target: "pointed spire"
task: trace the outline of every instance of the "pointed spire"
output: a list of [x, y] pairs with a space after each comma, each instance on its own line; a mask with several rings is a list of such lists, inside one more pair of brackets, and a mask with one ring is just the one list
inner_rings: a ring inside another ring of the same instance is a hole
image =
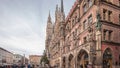
[[58, 3], [56, 6], [56, 12], [58, 12]]
[[49, 22], [51, 22], [51, 18], [50, 11], [49, 9], [48, 21]]
[[64, 12], [63, 0], [61, 0], [61, 12]]

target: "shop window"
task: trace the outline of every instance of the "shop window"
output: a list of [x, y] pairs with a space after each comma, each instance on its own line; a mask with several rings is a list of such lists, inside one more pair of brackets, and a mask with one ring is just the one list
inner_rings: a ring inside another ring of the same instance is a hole
[[106, 20], [106, 14], [107, 10], [105, 9], [103, 9], [103, 20]]
[[111, 19], [112, 11], [108, 11], [108, 21], [112, 22], [111, 21]]
[[88, 24], [91, 25], [93, 21], [92, 15], [91, 14], [88, 18]]

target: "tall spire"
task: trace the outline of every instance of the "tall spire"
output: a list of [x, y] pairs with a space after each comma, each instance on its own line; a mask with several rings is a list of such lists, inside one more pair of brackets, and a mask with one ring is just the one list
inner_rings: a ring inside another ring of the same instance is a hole
[[63, 0], [61, 0], [61, 12], [64, 12]]
[[51, 17], [50, 12], [49, 10], [48, 21], [49, 22], [51, 22]]
[[56, 6], [56, 12], [58, 12], [58, 3]]

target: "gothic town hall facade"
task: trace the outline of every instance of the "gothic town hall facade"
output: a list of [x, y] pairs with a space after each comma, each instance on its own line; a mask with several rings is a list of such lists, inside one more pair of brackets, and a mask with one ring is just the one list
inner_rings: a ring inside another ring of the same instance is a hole
[[61, 7], [57, 6], [59, 5], [56, 6], [55, 17], [55, 23], [52, 22], [50, 14], [49, 14], [47, 22], [46, 35], [46, 52], [47, 56], [49, 59], [49, 63], [51, 67], [56, 68], [120, 68], [120, 0], [76, 0], [74, 4], [71, 8], [68, 15], [65, 17], [64, 9], [63, 0], [61, 0]]

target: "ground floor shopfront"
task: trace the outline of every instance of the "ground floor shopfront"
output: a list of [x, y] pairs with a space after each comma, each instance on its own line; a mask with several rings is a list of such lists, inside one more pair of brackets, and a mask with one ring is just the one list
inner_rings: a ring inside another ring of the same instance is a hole
[[91, 51], [91, 47], [86, 45], [86, 46], [83, 47], [83, 46], [78, 47], [74, 50], [69, 51], [69, 53], [64, 54], [60, 57], [58, 58], [60, 59], [55, 59], [59, 61], [58, 62], [54, 62], [54, 60], [52, 60], [53, 64], [51, 63], [54, 67], [59, 68], [120, 68], [120, 49], [119, 51], [120, 47], [118, 46], [110, 45], [105, 43], [105, 44], [102, 45], [101, 50], [99, 50]]

